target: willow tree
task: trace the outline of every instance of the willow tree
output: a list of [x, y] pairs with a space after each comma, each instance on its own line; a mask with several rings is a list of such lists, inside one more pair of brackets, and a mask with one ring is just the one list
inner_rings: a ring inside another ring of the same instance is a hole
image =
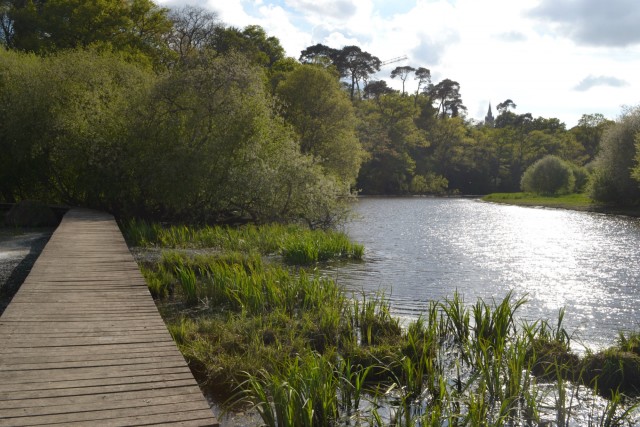
[[296, 136], [282, 118], [274, 113], [272, 99], [265, 90], [264, 69], [239, 53], [224, 55], [203, 54], [198, 61], [167, 76], [155, 86], [146, 113], [139, 115], [136, 139], [142, 144], [140, 156], [133, 166], [142, 203], [157, 214], [196, 220], [249, 219], [257, 222], [303, 220], [314, 226], [329, 223], [342, 211], [336, 199], [348, 193], [312, 159], [311, 155], [301, 152]]

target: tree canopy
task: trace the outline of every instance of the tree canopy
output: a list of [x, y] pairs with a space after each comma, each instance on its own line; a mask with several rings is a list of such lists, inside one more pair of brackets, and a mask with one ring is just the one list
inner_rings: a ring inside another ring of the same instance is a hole
[[150, 0], [96, 0], [89, 2], [81, 0], [3, 0], [0, 9], [2, 14], [1, 39], [9, 49], [41, 54], [50, 53], [64, 49], [84, 48], [99, 45], [128, 53], [132, 55], [141, 54], [148, 56], [156, 65], [165, 59], [167, 51], [163, 38], [171, 28], [171, 22], [168, 17], [168, 9], [159, 7]]
[[402, 90], [391, 88], [386, 80], [376, 78], [383, 62], [355, 45], [332, 48], [318, 43], [303, 50], [298, 60], [287, 57], [279, 41], [257, 25], [240, 28], [225, 26], [214, 13], [193, 5], [168, 11], [149, 0], [99, 0], [91, 3], [74, 0], [0, 0], [0, 159], [0, 200], [9, 202], [29, 198], [94, 207], [126, 215], [198, 221], [305, 221], [314, 226], [327, 226], [344, 214], [345, 203], [357, 190], [365, 194], [479, 194], [497, 191], [518, 191], [526, 171], [553, 155], [569, 168], [582, 187], [592, 169], [590, 191], [597, 200], [628, 205], [640, 201], [640, 141], [637, 109], [628, 109], [616, 123], [598, 114], [585, 114], [576, 127], [568, 130], [560, 120], [515, 112], [516, 105], [510, 98], [496, 105], [499, 113], [491, 127], [467, 119], [459, 82], [446, 78], [433, 84], [430, 69], [417, 65], [402, 65], [390, 71], [390, 79], [401, 79]]

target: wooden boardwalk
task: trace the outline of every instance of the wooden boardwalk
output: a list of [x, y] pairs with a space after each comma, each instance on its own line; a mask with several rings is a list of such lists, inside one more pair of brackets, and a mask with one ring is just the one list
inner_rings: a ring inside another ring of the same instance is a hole
[[115, 426], [156, 425], [213, 426], [217, 424], [210, 409], [186, 363], [173, 341], [157, 310], [144, 281], [116, 223], [111, 215], [85, 210], [71, 210], [64, 218], [35, 264], [30, 274], [0, 319], [0, 426], [75, 425]]

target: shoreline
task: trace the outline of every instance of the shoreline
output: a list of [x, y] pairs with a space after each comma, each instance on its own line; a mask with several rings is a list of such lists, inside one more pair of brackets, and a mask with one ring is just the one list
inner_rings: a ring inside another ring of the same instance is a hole
[[[585, 203], [586, 197], [578, 199], [573, 203], [565, 198], [558, 198], [538, 196], [532, 196], [525, 198], [521, 197], [523, 193], [492, 193], [478, 198], [481, 202], [528, 207], [536, 207], [571, 210], [575, 211], [596, 213], [600, 214], [609, 215], [624, 216], [636, 218], [640, 218], [640, 207], [635, 208], [631, 207], [622, 207], [602, 205], [591, 203]], [[514, 197], [507, 197], [511, 194]]]

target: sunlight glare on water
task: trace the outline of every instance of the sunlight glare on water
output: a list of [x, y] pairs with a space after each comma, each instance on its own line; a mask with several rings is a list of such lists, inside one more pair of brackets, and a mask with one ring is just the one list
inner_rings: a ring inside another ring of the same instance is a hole
[[640, 297], [638, 290], [640, 279], [640, 219], [555, 209], [530, 208], [491, 204], [469, 199], [411, 198], [360, 198], [354, 207], [359, 218], [346, 225], [346, 230], [350, 237], [366, 246], [365, 262], [340, 266], [330, 273], [349, 289], [368, 292], [385, 291], [397, 315], [412, 318], [418, 316], [431, 300], [440, 300], [452, 296], [457, 289], [467, 303], [474, 303], [477, 298], [501, 300], [511, 289], [516, 297], [527, 296], [528, 302], [519, 314], [526, 320], [547, 319], [554, 323], [561, 308], [566, 307], [565, 327], [591, 348], [609, 345], [615, 339], [618, 330], [634, 330], [639, 328]]

